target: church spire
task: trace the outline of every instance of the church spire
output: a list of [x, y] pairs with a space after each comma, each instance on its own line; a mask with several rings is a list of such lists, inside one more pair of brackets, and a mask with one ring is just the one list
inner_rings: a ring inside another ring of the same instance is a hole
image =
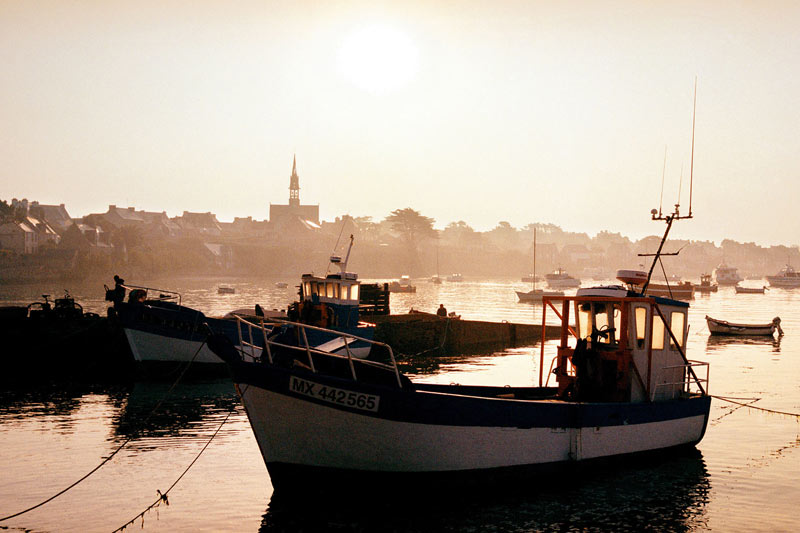
[[289, 204], [290, 207], [299, 207], [300, 203], [299, 194], [299, 177], [297, 173], [296, 166], [296, 153], [293, 158], [293, 164], [292, 173], [290, 177], [290, 184], [289, 191], [290, 189]]

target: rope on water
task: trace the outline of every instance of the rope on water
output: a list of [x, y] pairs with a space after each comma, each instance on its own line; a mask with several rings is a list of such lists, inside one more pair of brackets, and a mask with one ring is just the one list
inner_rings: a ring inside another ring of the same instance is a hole
[[[14, 518], [38, 508], [46, 504], [67, 492], [88, 478], [106, 464], [134, 438], [130, 436], [107, 457], [89, 472], [65, 488], [41, 502], [26, 509], [0, 518], [0, 522]], [[189, 362], [169, 389], [147, 416], [142, 423], [143, 427], [148, 422], [153, 415], [170, 395], [174, 389], [181, 380], [205, 344], [204, 340]]]
[[[794, 413], [776, 410], [753, 406], [752, 404], [761, 398], [744, 398], [726, 397], [711, 395], [711, 397], [719, 400], [724, 401], [738, 405], [738, 406], [770, 413], [786, 416], [794, 417], [800, 419], [800, 413]], [[749, 402], [745, 403], [736, 400], [745, 400]]]
[[439, 351], [443, 350], [447, 340], [447, 336], [450, 322], [452, 319], [448, 316], [446, 319], [445, 327], [440, 345], [417, 353], [410, 356], [411, 358], [421, 356], [432, 352]]
[[[169, 505], [168, 494], [178, 483], [192, 467], [204, 452], [228, 420], [238, 407], [238, 405], [234, 405], [229, 411], [223, 420], [199, 452], [186, 468], [170, 486], [164, 493], [157, 489], [158, 498], [141, 512], [123, 525], [112, 531], [112, 533], [116, 533], [122, 531], [132, 524], [137, 520], [141, 518], [142, 522], [142, 527], [144, 527], [144, 515], [153, 509], [158, 507], [162, 503]], [[246, 385], [241, 392], [241, 396], [243, 396], [248, 387]]]

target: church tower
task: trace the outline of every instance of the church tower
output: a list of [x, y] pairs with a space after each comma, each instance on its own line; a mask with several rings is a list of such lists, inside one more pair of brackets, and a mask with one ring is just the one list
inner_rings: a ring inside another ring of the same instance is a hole
[[299, 191], [300, 190], [299, 183], [299, 177], [297, 173], [296, 166], [296, 154], [293, 159], [293, 164], [292, 173], [290, 177], [290, 184], [289, 188], [290, 192], [289, 199], [289, 204], [290, 208], [297, 208], [300, 206]]

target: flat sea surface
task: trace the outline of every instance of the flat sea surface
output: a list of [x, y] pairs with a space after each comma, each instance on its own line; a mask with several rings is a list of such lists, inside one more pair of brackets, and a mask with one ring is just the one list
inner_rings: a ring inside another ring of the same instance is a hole
[[[59, 386], [44, 389], [0, 390], [0, 518], [45, 500], [80, 479], [126, 442], [108, 463], [68, 492], [35, 510], [0, 523], [0, 530], [44, 532], [112, 531], [138, 516], [177, 480], [168, 501], [136, 519], [129, 531], [483, 531], [506, 532], [541, 531], [796, 531], [800, 484], [800, 420], [800, 377], [800, 290], [770, 290], [764, 295], [736, 295], [732, 288], [720, 288], [719, 292], [695, 297], [690, 308], [689, 358], [710, 363], [710, 392], [772, 411], [755, 410], [714, 398], [708, 430], [697, 452], [562, 476], [557, 483], [548, 478], [530, 479], [530, 490], [421, 498], [414, 494], [368, 507], [363, 499], [373, 488], [341, 498], [335, 485], [329, 490], [340, 497], [333, 508], [314, 502], [273, 500], [271, 483], [248, 423], [231, 383], [225, 379], [185, 382], [136, 382], [121, 385]], [[434, 312], [440, 303], [467, 319], [541, 324], [541, 305], [518, 303], [514, 290], [529, 290], [529, 285], [513, 280], [468, 279], [434, 286], [426, 280], [415, 281], [417, 293], [392, 295], [392, 312], [405, 313], [412, 308]], [[417, 360], [407, 371], [411, 379], [430, 382], [527, 386], [538, 384], [540, 345], [477, 355]], [[264, 307], [282, 309], [297, 297], [294, 280], [253, 281], [210, 278], [147, 283], [182, 292], [184, 304], [214, 315], [259, 303]], [[779, 315], [786, 335], [779, 339], [743, 339], [710, 337], [704, 316], [734, 321], [767, 322]], [[63, 287], [1, 286], [0, 305], [35, 302], [43, 292], [62, 295]], [[88, 310], [106, 314], [101, 286], [72, 287], [73, 296]], [[555, 356], [556, 341], [545, 343], [545, 365]], [[235, 295], [217, 295], [220, 285], [235, 288]], [[275, 281], [289, 281], [289, 288], [276, 288]]]

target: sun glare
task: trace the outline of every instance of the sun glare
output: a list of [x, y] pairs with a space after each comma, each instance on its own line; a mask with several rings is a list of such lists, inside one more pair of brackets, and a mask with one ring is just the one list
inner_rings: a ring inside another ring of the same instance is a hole
[[353, 32], [346, 38], [338, 52], [337, 64], [340, 74], [352, 84], [366, 91], [373, 92], [384, 92], [394, 90], [406, 85], [415, 77], [417, 69], [418, 50], [410, 38], [405, 33], [383, 25], [371, 25]]

